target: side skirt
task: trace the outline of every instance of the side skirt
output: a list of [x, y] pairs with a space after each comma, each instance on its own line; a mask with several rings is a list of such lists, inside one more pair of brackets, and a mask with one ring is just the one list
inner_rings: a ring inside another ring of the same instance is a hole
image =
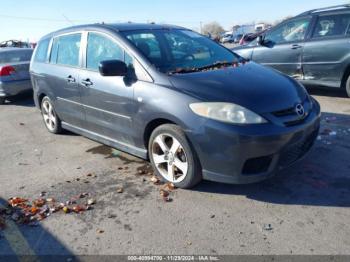
[[143, 159], [148, 159], [148, 157], [147, 150], [143, 149], [127, 144], [114, 140], [108, 137], [103, 136], [85, 129], [74, 126], [65, 122], [62, 122], [62, 128], [81, 135], [90, 139], [123, 151], [132, 155], [139, 157]]

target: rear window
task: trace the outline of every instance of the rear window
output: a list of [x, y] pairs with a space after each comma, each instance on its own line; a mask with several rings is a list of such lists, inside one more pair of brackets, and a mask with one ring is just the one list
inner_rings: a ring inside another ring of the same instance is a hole
[[14, 63], [21, 62], [30, 61], [32, 54], [33, 51], [31, 50], [14, 50], [12, 51], [8, 51], [0, 52], [0, 64], [9, 63]]
[[46, 62], [47, 58], [47, 54], [49, 45], [50, 39], [46, 39], [39, 42], [37, 47], [35, 48], [37, 49], [35, 54], [34, 61], [37, 62]]

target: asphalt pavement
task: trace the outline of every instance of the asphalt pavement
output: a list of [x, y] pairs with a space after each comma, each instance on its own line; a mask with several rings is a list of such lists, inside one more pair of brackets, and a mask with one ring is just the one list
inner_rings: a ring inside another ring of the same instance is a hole
[[350, 164], [349, 160], [350, 144], [350, 99], [345, 97], [342, 92], [327, 91], [311, 89], [313, 96], [321, 103], [323, 115], [320, 135], [313, 148], [306, 158], [267, 181], [251, 185], [228, 185], [210, 182], [204, 182], [190, 191], [177, 189], [169, 193], [171, 202], [165, 202], [160, 194], [161, 186], [152, 182], [148, 163], [142, 160], [74, 134], [67, 132], [61, 135], [53, 135], [47, 132], [41, 118], [30, 97], [15, 98], [0, 107], [0, 202], [4, 206], [9, 198], [20, 197], [32, 200], [42, 197], [64, 202], [80, 194], [85, 194], [96, 202], [91, 209], [81, 214], [57, 212], [34, 225], [19, 225], [11, 219], [6, 220], [6, 228], [0, 231], [0, 255], [9, 254], [61, 255], [98, 254], [211, 254], [215, 255], [238, 254], [350, 254]]

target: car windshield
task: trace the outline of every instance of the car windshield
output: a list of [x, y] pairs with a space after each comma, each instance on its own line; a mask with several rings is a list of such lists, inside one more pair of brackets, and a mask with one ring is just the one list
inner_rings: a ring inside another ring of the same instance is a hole
[[239, 62], [240, 57], [206, 37], [192, 31], [175, 29], [163, 29], [159, 30], [147, 30], [127, 31], [122, 34], [160, 71], [164, 73], [182, 73], [201, 70], [208, 69], [212, 66], [214, 68], [219, 65], [224, 66]]

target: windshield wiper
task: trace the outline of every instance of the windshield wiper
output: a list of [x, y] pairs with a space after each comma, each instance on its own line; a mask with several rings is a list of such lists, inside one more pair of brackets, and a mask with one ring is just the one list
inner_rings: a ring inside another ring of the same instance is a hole
[[235, 62], [231, 62], [223, 61], [220, 61], [216, 62], [212, 64], [198, 68], [198, 70], [202, 71], [203, 70], [215, 68], [219, 68], [229, 66], [234, 66], [234, 65], [239, 63]]
[[168, 73], [169, 75], [176, 74], [181, 74], [186, 73], [197, 72], [201, 70], [198, 68], [192, 67], [194, 68], [179, 68], [173, 71], [169, 71]]
[[179, 68], [173, 71], [171, 71], [168, 73], [169, 75], [176, 74], [189, 73], [202, 71], [212, 69], [225, 67], [232, 66], [238, 66], [241, 61], [237, 62], [218, 61], [212, 64], [201, 67], [195, 68], [197, 67], [189, 68]]

